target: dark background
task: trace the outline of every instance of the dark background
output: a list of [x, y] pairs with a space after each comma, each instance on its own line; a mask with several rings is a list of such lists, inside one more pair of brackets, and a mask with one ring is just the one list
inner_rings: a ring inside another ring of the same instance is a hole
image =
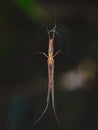
[[97, 77], [97, 69], [94, 78], [94, 80], [91, 84], [87, 84], [89, 89], [76, 89], [73, 91], [69, 91], [62, 89], [62, 85], [57, 82], [57, 81], [61, 75], [73, 69], [77, 69], [78, 64], [85, 59], [89, 59], [95, 63], [97, 68], [98, 53], [98, 31], [97, 27], [98, 21], [98, 2], [93, 0], [92, 1], [82, 0], [67, 0], [69, 1], [59, 0], [55, 1], [49, 0], [32, 1], [28, 0], [0, 0], [0, 130], [30, 130], [34, 129], [39, 130], [59, 130], [59, 127], [56, 121], [50, 104], [47, 112], [39, 123], [35, 127], [32, 123], [36, 120], [43, 110], [46, 102], [47, 87], [47, 60], [44, 56], [36, 54], [37, 51], [43, 51], [47, 54], [48, 44], [48, 38], [46, 29], [44, 25], [47, 25], [50, 31], [54, 26], [56, 16], [56, 22], [58, 35], [55, 36], [55, 52], [61, 48], [61, 52], [55, 59], [55, 102], [56, 108], [61, 124], [62, 130], [98, 130], [97, 120], [98, 122], [98, 104], [97, 93], [98, 89], [97, 84], [98, 84]]

